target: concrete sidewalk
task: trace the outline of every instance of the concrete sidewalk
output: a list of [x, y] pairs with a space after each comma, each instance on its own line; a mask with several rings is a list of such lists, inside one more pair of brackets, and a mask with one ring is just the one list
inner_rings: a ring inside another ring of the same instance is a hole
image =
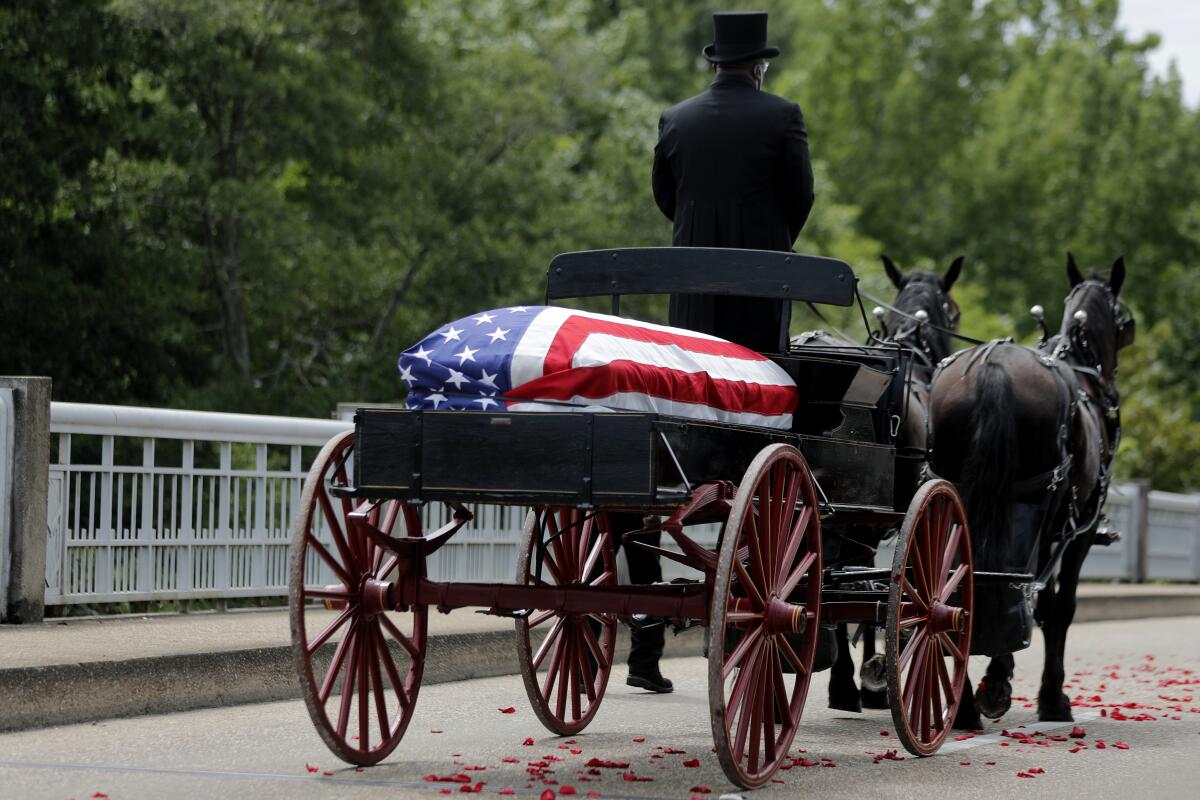
[[[206, 614], [61, 621], [29, 626], [0, 626], [0, 731], [80, 722], [106, 718], [285, 699], [298, 697], [298, 683], [292, 666], [287, 612], [283, 609]], [[424, 682], [435, 683], [517, 673], [513, 621], [459, 610], [447, 615], [432, 612]], [[1081, 588], [1076, 622], [1140, 618], [1200, 615], [1200, 586], [1090, 585]], [[698, 628], [668, 638], [666, 657], [698, 655], [703, 636]], [[619, 661], [624, 658], [629, 636], [618, 636]], [[624, 681], [624, 667], [618, 665], [611, 680]]]

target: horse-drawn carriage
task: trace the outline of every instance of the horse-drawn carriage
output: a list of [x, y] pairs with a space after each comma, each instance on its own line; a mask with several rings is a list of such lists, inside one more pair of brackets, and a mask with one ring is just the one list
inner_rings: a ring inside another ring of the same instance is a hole
[[[896, 454], [911, 352], [882, 342], [870, 347], [787, 347], [767, 356], [794, 380], [799, 398], [788, 430], [647, 412], [358, 410], [355, 429], [329, 442], [311, 467], [294, 532], [291, 573], [291, 616], [295, 657], [310, 715], [330, 750], [352, 764], [375, 764], [395, 749], [412, 717], [426, 656], [428, 611], [468, 607], [515, 618], [517, 651], [530, 702], [547, 729], [573, 735], [587, 726], [600, 706], [613, 665], [617, 624], [648, 619], [707, 626], [708, 688], [715, 749], [728, 779], [745, 788], [766, 784], [785, 759], [801, 718], [823, 623], [858, 622], [883, 627], [889, 702], [900, 742], [913, 754], [930, 755], [944, 742], [962, 696], [971, 639], [974, 575], [966, 515], [953, 484], [938, 479], [914, 487]], [[735, 294], [848, 307], [859, 301], [855, 276], [844, 262], [798, 254], [731, 250], [637, 249], [564, 254], [550, 264], [546, 300], [612, 295], [615, 313], [621, 295], [669, 293]], [[440, 582], [426, 578], [426, 559], [488, 506], [528, 508], [515, 584]], [[619, 585], [616, 546], [648, 547], [608, 523], [612, 512], [635, 512], [678, 546], [654, 551], [694, 569], [700, 578], [653, 585]], [[860, 546], [870, 548], [899, 528], [891, 568], [855, 567], [823, 559], [823, 543], [852, 528]], [[723, 526], [716, 549], [700, 546], [688, 529], [711, 522]], [[446, 504], [448, 522], [434, 531], [421, 529], [424, 504]]]

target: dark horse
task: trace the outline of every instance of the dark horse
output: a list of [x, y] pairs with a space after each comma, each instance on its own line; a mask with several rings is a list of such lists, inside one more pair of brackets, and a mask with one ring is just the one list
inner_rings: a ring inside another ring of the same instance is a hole
[[1034, 621], [1040, 622], [1045, 644], [1045, 661], [1038, 701], [1039, 720], [1071, 721], [1071, 703], [1063, 692], [1065, 636], [1074, 615], [1080, 568], [1095, 536], [1119, 434], [1119, 397], [1115, 384], [1118, 350], [1133, 340], [1134, 324], [1117, 298], [1126, 274], [1123, 258], [1116, 259], [1106, 280], [1094, 274], [1085, 279], [1069, 255], [1067, 270], [1071, 285], [1059, 334], [1035, 349], [1001, 340], [960, 352], [937, 370], [931, 392], [931, 468], [960, 486], [967, 511], [976, 570], [1034, 574], [1035, 582], [1027, 586], [977, 583], [973, 653], [993, 657], [974, 696], [965, 692], [955, 725], [971, 729], [981, 727], [979, 713], [997, 719], [1011, 706], [1012, 653], [1028, 645]]
[[[944, 275], [926, 271], [914, 271], [905, 276], [885, 254], [882, 258], [886, 273], [898, 291], [890, 310], [882, 318], [882, 339], [909, 347], [914, 358], [905, 393], [906, 405], [896, 443], [897, 450], [911, 467], [910, 474], [899, 480], [913, 484], [898, 492], [909, 496], [916, 489], [925, 453], [929, 388], [935, 366], [951, 352], [950, 331], [958, 329], [959, 311], [949, 292], [960, 274], [964, 259], [961, 255], [955, 259]], [[829, 707], [842, 710], [861, 711], [861, 707], [887, 708], [885, 667], [881, 655], [875, 655], [874, 631], [866, 627], [864, 642], [863, 688], [861, 694], [854, 680], [854, 666], [847, 626], [841, 623], [837, 629], [838, 655], [831, 672], [829, 687]], [[874, 548], [863, 548], [863, 552], [841, 552], [836, 559], [844, 565], [873, 566]], [[862, 538], [852, 534], [848, 537], [830, 537], [830, 544], [847, 550], [847, 545]]]

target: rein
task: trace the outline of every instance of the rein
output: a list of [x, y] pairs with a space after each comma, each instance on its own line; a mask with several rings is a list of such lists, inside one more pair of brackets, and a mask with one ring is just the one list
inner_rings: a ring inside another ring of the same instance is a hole
[[938, 325], [927, 320], [923, 322], [917, 319], [915, 315], [900, 309], [872, 295], [864, 290], [860, 290], [861, 295], [882, 307], [900, 316], [915, 322], [920, 326], [927, 327], [957, 339], [978, 345], [987, 344], [984, 340], [978, 339], [961, 333], [951, 328]]

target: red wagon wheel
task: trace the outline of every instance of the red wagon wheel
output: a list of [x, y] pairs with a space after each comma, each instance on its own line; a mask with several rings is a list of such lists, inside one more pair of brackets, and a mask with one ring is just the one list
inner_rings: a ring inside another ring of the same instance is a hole
[[425, 659], [427, 610], [424, 606], [394, 611], [389, 584], [423, 574], [423, 564], [413, 566], [368, 539], [358, 524], [348, 524], [350, 511], [366, 512], [366, 522], [388, 536], [421, 536], [420, 512], [401, 501], [357, 502], [334, 496], [330, 487], [348, 485], [346, 461], [355, 437], [351, 431], [332, 439], [317, 456], [305, 483], [293, 529], [289, 589], [293, 657], [311, 720], [330, 750], [345, 761], [359, 765], [376, 764], [394, 750], [409, 724], [418, 694]]
[[791, 445], [774, 444], [761, 451], [752, 462], [736, 495], [723, 535], [713, 590], [709, 634], [709, 695], [712, 727], [719, 761], [729, 779], [743, 788], [756, 788], [767, 783], [785, 758], [798, 727], [809, 686], [818, 632], [821, 584], [820, 524], [815, 483], [803, 455]]
[[[536, 611], [516, 621], [518, 658], [528, 697], [537, 716], [550, 731], [563, 735], [579, 733], [590, 723], [601, 703], [611, 672], [614, 658], [617, 621], [613, 614], [571, 614], [548, 611]], [[567, 507], [531, 510], [525, 524], [516, 582], [526, 585], [617, 586], [615, 547], [606, 515]], [[538, 578], [538, 542], [547, 542], [541, 556], [541, 570]]]
[[892, 716], [899, 738], [910, 754], [929, 756], [940, 748], [955, 718], [964, 687], [971, 638], [973, 601], [973, 568], [969, 534], [964, 507], [953, 485], [941, 479], [924, 483], [911, 502], [898, 538], [893, 562], [886, 629], [885, 654]]

